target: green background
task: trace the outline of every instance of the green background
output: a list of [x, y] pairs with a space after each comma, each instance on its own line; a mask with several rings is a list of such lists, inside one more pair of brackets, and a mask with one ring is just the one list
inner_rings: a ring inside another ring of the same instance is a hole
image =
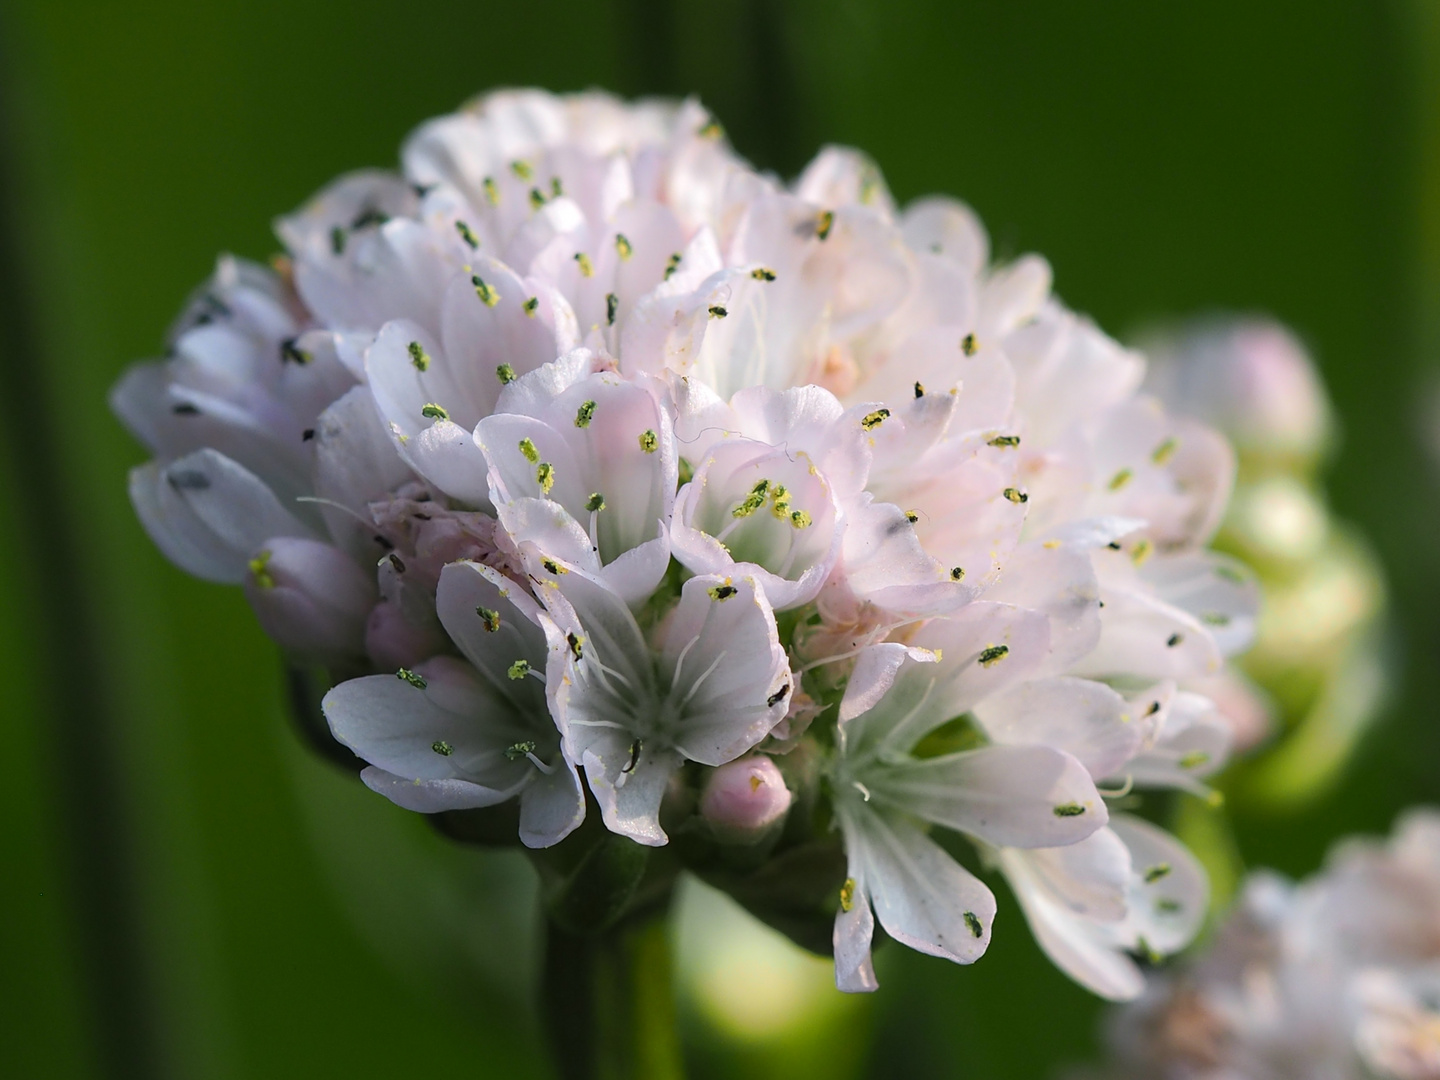
[[[546, 1076], [519, 987], [462, 975], [524, 966], [526, 895], [506, 860], [469, 861], [301, 751], [285, 720], [279, 663], [238, 593], [185, 578], [154, 551], [130, 513], [123, 477], [144, 455], [109, 415], [103, 395], [127, 361], [157, 353], [165, 326], [222, 249], [262, 259], [276, 248], [268, 223], [342, 170], [393, 163], [406, 130], [487, 87], [510, 84], [697, 94], [718, 112], [740, 152], [789, 176], [829, 140], [859, 145], [876, 157], [899, 199], [939, 190], [963, 196], [985, 219], [1000, 255], [1039, 250], [1053, 262], [1059, 294], [1117, 334], [1147, 318], [1221, 308], [1270, 311], [1298, 329], [1321, 362], [1343, 419], [1343, 449], [1329, 476], [1334, 506], [1370, 533], [1393, 583], [1397, 620], [1388, 648], [1400, 688], [1340, 787], [1305, 812], [1237, 821], [1245, 859], [1304, 874], [1340, 832], [1385, 830], [1399, 807], [1440, 796], [1438, 485], [1424, 443], [1440, 437], [1440, 412], [1430, 381], [1440, 329], [1440, 124], [1435, 107], [1438, 15], [1420, 1], [955, 3], [908, 0], [599, 0], [189, 3], [10, 0], [0, 11], [0, 332], [5, 378], [0, 394], [0, 534], [8, 539], [0, 598], [0, 761], [0, 1075], [18, 1077]], [[1006, 897], [992, 951], [970, 970], [887, 949], [866, 1062], [810, 1059], [815, 1075], [1033, 1078], [1090, 1053], [1098, 1004], [1047, 966]], [[492, 876], [511, 891], [472, 910], [476, 939], [458, 943], [437, 933], [475, 876]], [[716, 1075], [742, 1060], [703, 1032], [692, 1039], [697, 1074]], [[417, 908], [414, 883], [440, 866], [451, 890], [429, 888]], [[342, 852], [315, 853], [349, 830]]]

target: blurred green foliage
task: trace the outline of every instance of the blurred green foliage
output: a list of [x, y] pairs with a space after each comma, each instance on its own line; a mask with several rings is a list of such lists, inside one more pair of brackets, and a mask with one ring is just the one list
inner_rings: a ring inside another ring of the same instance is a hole
[[[740, 151], [789, 175], [824, 141], [856, 143], [877, 158], [898, 198], [945, 190], [977, 207], [1001, 256], [1037, 249], [1053, 261], [1059, 293], [1115, 333], [1149, 318], [1215, 308], [1269, 311], [1298, 329], [1319, 359], [1340, 411], [1344, 444], [1330, 481], [1334, 507], [1370, 533], [1395, 587], [1399, 634], [1389, 647], [1401, 690], [1341, 784], [1303, 814], [1239, 814], [1235, 827], [1244, 860], [1304, 873], [1339, 832], [1385, 829], [1398, 807], [1440, 794], [1438, 493], [1420, 443], [1435, 344], [1440, 217], [1435, 17], [1425, 5], [1363, 0], [962, 4], [947, 0], [535, 0], [527, 5], [445, 0], [219, 4], [13, 0], [0, 13], [0, 106], [5, 114], [3, 238], [3, 534], [11, 540], [0, 606], [0, 672], [5, 688], [0, 845], [0, 1075], [22, 1077], [546, 1076], [515, 990], [473, 995], [428, 977], [434, 958], [464, 951], [408, 902], [406, 858], [514, 883], [503, 867], [461, 865], [464, 855], [299, 751], [285, 719], [279, 664], [238, 593], [184, 578], [144, 538], [125, 500], [125, 470], [144, 456], [109, 415], [103, 394], [126, 362], [158, 352], [164, 326], [222, 249], [262, 259], [276, 247], [268, 223], [342, 170], [394, 163], [399, 140], [416, 123], [496, 84], [698, 94], [719, 113]], [[882, 951], [869, 1072], [876, 1076], [1033, 1078], [1089, 1052], [1098, 1004], [1052, 969], [1031, 943], [1013, 901], [1001, 895], [1001, 929], [987, 958], [967, 971], [894, 948]], [[703, 1039], [696, 1074], [724, 1074], [726, 1051]], [[343, 855], [316, 854], [350, 825], [355, 831]], [[523, 939], [492, 906], [473, 916]], [[404, 941], [431, 959], [407, 965]], [[817, 1055], [816, 1076], [841, 1074]]]

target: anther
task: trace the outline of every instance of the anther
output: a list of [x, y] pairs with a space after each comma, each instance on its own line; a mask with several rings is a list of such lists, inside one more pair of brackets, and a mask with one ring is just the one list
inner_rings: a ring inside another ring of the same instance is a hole
[[857, 886], [854, 878], [847, 878], [842, 885], [840, 892], [839, 899], [840, 906], [842, 911], [848, 913], [853, 909], [854, 903], [854, 896]]
[[424, 417], [437, 420], [448, 420], [448, 412], [441, 406], [435, 403], [428, 403], [422, 407], [421, 414]]
[[767, 707], [773, 707], [783, 700], [789, 692], [791, 688], [789, 682], [767, 698]]
[[538, 297], [532, 297], [523, 302], [522, 306], [527, 316], [533, 318], [538, 310], [539, 304]]
[[418, 689], [425, 689], [427, 685], [427, 681], [420, 675], [408, 669], [402, 667], [396, 671], [397, 678], [408, 683], [412, 686]]
[[1143, 879], [1146, 884], [1152, 884], [1160, 880], [1165, 877], [1170, 873], [1172, 868], [1170, 864], [1162, 862], [1148, 868], [1143, 875]]
[[917, 399], [925, 397], [925, 389], [922, 383], [917, 380], [914, 384], [914, 397]]
[[860, 422], [862, 428], [867, 431], [872, 431], [890, 416], [890, 411], [886, 408], [880, 408], [865, 415]]
[[952, 581], [959, 582], [964, 578], [965, 570], [961, 567], [957, 566], [950, 569], [950, 578]]
[[606, 297], [607, 325], [614, 326], [618, 310], [619, 302], [618, 296], [613, 293], [609, 293]]
[[309, 352], [302, 350], [297, 346], [295, 338], [285, 339], [280, 348], [280, 355], [282, 363], [289, 362], [302, 366], [309, 364], [313, 358]]
[[530, 673], [531, 667], [527, 659], [519, 659], [510, 665], [507, 672], [508, 677], [512, 680], [519, 680], [524, 678]]
[[346, 231], [339, 225], [332, 227], [330, 233], [330, 237], [332, 253], [337, 256], [342, 255], [345, 249], [347, 237]]
[[606, 503], [604, 496], [600, 492], [591, 493], [585, 504], [586, 510], [593, 513], [597, 513], [605, 509]]
[[1020, 446], [1020, 437], [1013, 435], [1001, 435], [988, 440], [988, 445], [997, 448], [1013, 448]]
[[462, 220], [456, 220], [455, 225], [456, 229], [464, 242], [472, 249], [478, 249], [480, 245], [479, 239], [476, 236], [468, 224]]
[[499, 382], [503, 385], [507, 385], [515, 381], [517, 376], [513, 366], [507, 363], [502, 363], [496, 367], [496, 375]]
[[431, 361], [427, 353], [419, 342], [412, 341], [406, 346], [413, 366], [421, 373], [428, 371]]
[[472, 275], [472, 281], [477, 297], [489, 307], [494, 307], [500, 301], [500, 296], [497, 291], [477, 275]]
[[771, 269], [765, 267], [761, 267], [751, 271], [751, 277], [757, 281], [772, 282], [776, 280], [776, 273]]
[[498, 631], [501, 624], [501, 617], [499, 611], [480, 606], [476, 608], [476, 614], [480, 617], [484, 630], [492, 633]]
[[960, 347], [964, 355], [968, 357], [974, 356], [978, 349], [978, 342], [973, 332], [965, 335], [961, 340]]
[[621, 260], [628, 260], [632, 257], [634, 249], [632, 244], [624, 234], [617, 233], [615, 239], [615, 244], [617, 252]]
[[534, 753], [537, 748], [537, 743], [532, 740], [521, 740], [511, 745], [505, 749], [504, 754], [508, 760], [515, 761]]
[[583, 638], [573, 632], [567, 633], [567, 642], [573, 659], [578, 662], [582, 659], [583, 651]]
[[511, 163], [511, 169], [517, 177], [523, 180], [529, 180], [533, 175], [533, 170], [529, 163], [522, 160], [516, 160]]
[[976, 914], [967, 910], [963, 915], [964, 921], [974, 937], [978, 939], [983, 936], [983, 926], [980, 920]]
[[820, 213], [817, 220], [816, 233], [818, 239], [822, 241], [826, 240], [830, 234], [833, 228], [835, 217], [833, 211], [826, 210]]
[[738, 588], [728, 583], [712, 587], [707, 590], [709, 596], [714, 600], [723, 602], [734, 596], [738, 593]]
[[1008, 655], [1010, 649], [1005, 645], [994, 645], [986, 648], [979, 654], [978, 661], [982, 667], [990, 667]]
[[588, 255], [582, 252], [578, 252], [573, 256], [580, 273], [583, 277], [588, 278], [592, 277], [594, 272], [593, 265]]
[[1115, 473], [1108, 484], [1108, 489], [1112, 492], [1118, 491], [1126, 485], [1133, 477], [1133, 471], [1128, 468], [1122, 468]]
[[500, 192], [493, 178], [486, 176], [482, 182], [482, 188], [487, 199], [492, 206], [500, 204]]
[[432, 742], [431, 747], [432, 751], [441, 756], [446, 757], [451, 756], [454, 751], [453, 746], [446, 741], [442, 739]]
[[1170, 635], [1166, 642], [1167, 647], [1173, 648], [1176, 647], [1182, 643], [1184, 639], [1182, 634], [1177, 632]]
[[1174, 454], [1178, 447], [1178, 440], [1173, 437], [1170, 437], [1161, 442], [1151, 454], [1151, 461], [1157, 465], [1164, 465]]
[[267, 590], [273, 588], [275, 583], [273, 577], [268, 571], [267, 567], [271, 557], [271, 552], [263, 549], [259, 554], [249, 560], [248, 568], [257, 586]]
[[1028, 502], [1028, 494], [1014, 487], [1006, 487], [1002, 493], [1005, 498], [1014, 504], [1019, 505]]
[[543, 494], [548, 496], [554, 485], [555, 475], [552, 464], [548, 462], [540, 462], [536, 467], [536, 480]]
[[712, 318], [724, 318], [728, 316], [728, 311], [725, 307], [718, 305], [712, 305], [707, 308], [709, 313]]
[[669, 258], [662, 279], [668, 281], [678, 269], [683, 257], [682, 254], [677, 252], [672, 254]]
[[1078, 803], [1072, 802], [1055, 806], [1052, 811], [1056, 817], [1064, 818], [1080, 816], [1086, 812], [1086, 808]]
[[533, 442], [530, 438], [526, 437], [520, 440], [518, 444], [518, 449], [530, 464], [534, 464], [538, 463], [539, 459], [538, 451]]
[[648, 454], [656, 452], [659, 446], [659, 442], [657, 434], [651, 429], [647, 429], [638, 436], [639, 445], [642, 451]]

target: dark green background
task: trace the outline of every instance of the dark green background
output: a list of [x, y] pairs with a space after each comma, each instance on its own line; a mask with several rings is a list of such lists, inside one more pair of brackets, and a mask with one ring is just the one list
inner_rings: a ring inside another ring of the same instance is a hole
[[[1274, 312], [1311, 343], [1338, 402], [1346, 437], [1330, 485], [1337, 509], [1366, 527], [1388, 566], [1399, 618], [1391, 648], [1401, 690], [1340, 788], [1305, 814], [1238, 821], [1246, 859], [1305, 873], [1339, 832], [1386, 829], [1398, 807], [1439, 795], [1437, 484], [1421, 446], [1435, 353], [1440, 252], [1434, 17], [1429, 4], [1356, 0], [961, 4], [912, 0], [422, 2], [98, 3], [12, 0], [0, 12], [0, 92], [6, 129], [0, 165], [1, 534], [8, 540], [0, 596], [0, 762], [0, 1075], [12, 1077], [544, 1076], [527, 1023], [494, 997], [456, 994], [376, 955], [348, 915], [312, 846], [314, 816], [352, 806], [341, 778], [303, 756], [285, 725], [277, 660], [237, 592], [192, 581], [161, 560], [130, 514], [123, 476], [143, 455], [108, 415], [103, 394], [127, 361], [157, 352], [167, 322], [222, 249], [262, 259], [275, 248], [268, 223], [341, 170], [392, 162], [408, 128], [495, 84], [700, 94], [756, 163], [791, 174], [826, 140], [858, 144], [878, 159], [899, 199], [945, 190], [975, 205], [1002, 255], [1037, 249], [1052, 260], [1061, 296], [1117, 333], [1145, 318], [1221, 307]], [[1089, 1052], [1097, 1005], [1039, 958], [1012, 903], [989, 956], [967, 971], [887, 949], [870, 1070], [876, 1076], [1035, 1077]], [[417, 818], [384, 823], [438, 848]]]

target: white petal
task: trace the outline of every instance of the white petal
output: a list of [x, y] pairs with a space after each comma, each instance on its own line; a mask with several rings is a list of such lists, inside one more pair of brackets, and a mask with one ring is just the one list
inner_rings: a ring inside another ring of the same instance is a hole
[[715, 767], [733, 759], [759, 742], [786, 713], [792, 681], [787, 655], [778, 640], [772, 610], [762, 590], [749, 578], [694, 577], [684, 584], [679, 605], [670, 617], [658, 665], [674, 682], [672, 696], [682, 702], [674, 745], [690, 759]]
[[974, 714], [992, 740], [1001, 744], [1051, 746], [1075, 756], [1095, 778], [1114, 776], [1140, 749], [1146, 727], [1135, 718], [1133, 707], [1115, 691], [1101, 683], [1069, 676], [1028, 682], [1004, 694], [993, 696], [976, 706]]
[[490, 789], [463, 779], [451, 778], [424, 780], [409, 780], [374, 766], [368, 766], [360, 772], [360, 778], [370, 790], [385, 797], [404, 809], [420, 813], [437, 813], [445, 811], [481, 808], [495, 805], [511, 797], [511, 793]]
[[892, 938], [918, 951], [966, 964], [978, 959], [988, 946], [996, 906], [992, 892], [913, 825], [878, 809], [861, 806], [848, 809], [841, 818], [848, 851], [853, 847], [865, 865], [865, 878], [876, 917]]
[[131, 495], [143, 525], [161, 550], [185, 569], [210, 580], [232, 583], [243, 581], [249, 558], [271, 537], [310, 537], [314, 534], [283, 507], [269, 489], [251, 473], [214, 450], [203, 449], [162, 467], [157, 463], [134, 470], [131, 475]]
[[682, 762], [681, 756], [673, 751], [636, 749], [634, 741], [612, 740], [598, 748], [602, 751], [586, 750], [583, 761], [587, 779], [608, 829], [646, 846], [662, 846], [669, 841], [659, 822], [660, 806], [671, 778]]
[[1105, 824], [1109, 812], [1084, 767], [1070, 755], [1046, 746], [992, 746], [937, 758], [873, 765], [863, 772], [864, 783], [876, 801], [921, 818], [966, 833], [994, 845], [1037, 848], [1061, 846], [1079, 841]]

